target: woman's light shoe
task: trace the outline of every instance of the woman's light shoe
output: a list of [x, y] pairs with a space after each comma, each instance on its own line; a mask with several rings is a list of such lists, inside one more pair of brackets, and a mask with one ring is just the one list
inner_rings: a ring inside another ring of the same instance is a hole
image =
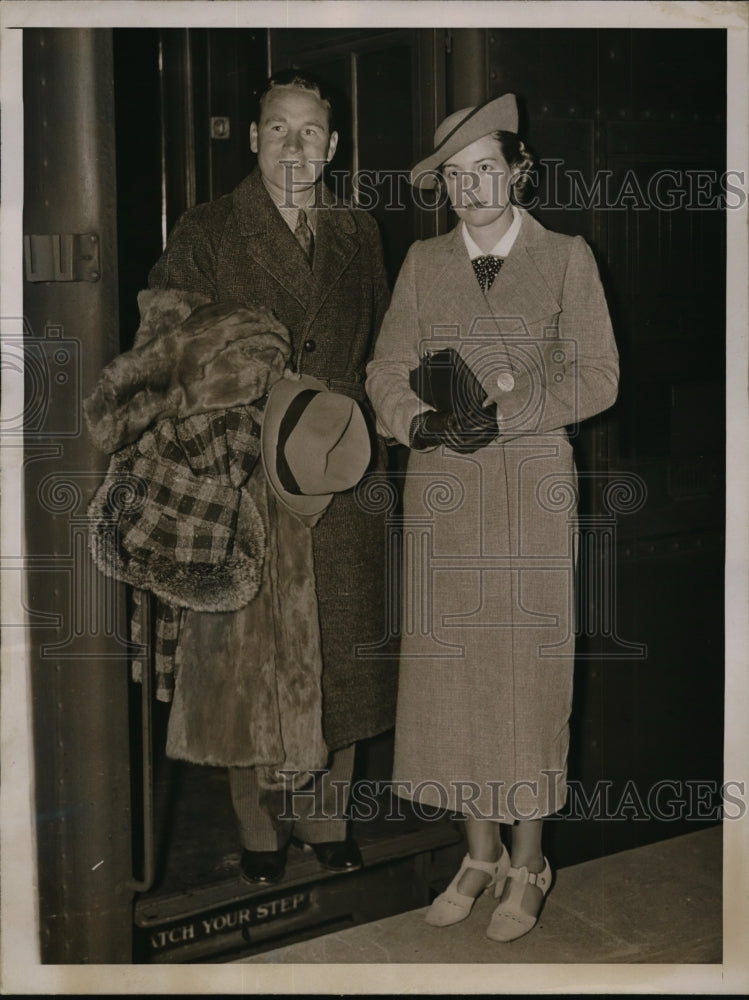
[[502, 852], [497, 862], [487, 862], [475, 860], [466, 854], [457, 873], [444, 892], [437, 896], [425, 914], [425, 921], [432, 926], [447, 926], [460, 922], [468, 916], [477, 898], [458, 891], [457, 887], [463, 874], [469, 869], [475, 869], [484, 872], [490, 876], [490, 880], [479, 895], [493, 885], [501, 891], [510, 868], [510, 858], [503, 845]]
[[[502, 896], [500, 903], [495, 909], [485, 935], [495, 941], [506, 942], [514, 940], [529, 932], [535, 925], [543, 903], [552, 883], [552, 873], [547, 859], [544, 857], [545, 867], [541, 873], [530, 873], [527, 867], [514, 868], [510, 866], [504, 886], [504, 892], [498, 887], [495, 893], [497, 897]], [[528, 886], [534, 886], [541, 891], [540, 899], [537, 892], [528, 891]]]

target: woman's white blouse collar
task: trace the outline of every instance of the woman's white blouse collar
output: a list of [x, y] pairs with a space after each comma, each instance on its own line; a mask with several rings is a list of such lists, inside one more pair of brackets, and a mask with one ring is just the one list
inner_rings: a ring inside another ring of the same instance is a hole
[[493, 248], [487, 252], [483, 251], [475, 242], [469, 234], [464, 221], [461, 226], [462, 234], [469, 256], [471, 260], [487, 254], [503, 257], [508, 255], [519, 233], [523, 218], [512, 204], [511, 207], [513, 219], [508, 229]]

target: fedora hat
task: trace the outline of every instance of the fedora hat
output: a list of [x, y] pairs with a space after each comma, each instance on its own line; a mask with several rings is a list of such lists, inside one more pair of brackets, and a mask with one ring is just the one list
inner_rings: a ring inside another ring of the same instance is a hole
[[270, 390], [264, 411], [261, 435], [261, 454], [266, 477], [279, 501], [293, 513], [310, 525], [314, 524], [329, 504], [334, 494], [352, 488], [361, 479], [370, 461], [371, 447], [369, 432], [361, 409], [356, 401], [342, 394], [330, 391], [323, 382], [308, 375], [287, 373]]
[[433, 189], [437, 184], [436, 171], [449, 157], [482, 137], [495, 131], [518, 132], [518, 114], [516, 96], [508, 93], [475, 107], [470, 107], [454, 112], [442, 121], [434, 135], [434, 151], [415, 165], [411, 171], [410, 182], [416, 188]]

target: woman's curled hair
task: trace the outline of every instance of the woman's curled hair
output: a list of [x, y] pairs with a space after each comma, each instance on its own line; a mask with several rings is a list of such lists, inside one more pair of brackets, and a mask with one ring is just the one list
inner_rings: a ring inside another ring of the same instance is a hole
[[510, 181], [510, 185], [513, 201], [522, 201], [530, 179], [530, 175], [535, 165], [535, 158], [522, 141], [515, 133], [498, 130], [491, 134], [500, 144], [504, 158], [511, 169], [513, 175]]

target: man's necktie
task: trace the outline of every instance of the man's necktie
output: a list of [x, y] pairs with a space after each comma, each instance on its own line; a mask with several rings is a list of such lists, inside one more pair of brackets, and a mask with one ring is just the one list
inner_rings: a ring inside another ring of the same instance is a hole
[[483, 291], [486, 292], [491, 288], [495, 278], [502, 266], [504, 259], [500, 257], [491, 255], [485, 255], [474, 258], [472, 261], [473, 268], [479, 283]]
[[309, 225], [305, 211], [302, 209], [299, 209], [294, 235], [305, 254], [310, 265], [312, 264], [314, 249], [314, 240], [312, 231]]

